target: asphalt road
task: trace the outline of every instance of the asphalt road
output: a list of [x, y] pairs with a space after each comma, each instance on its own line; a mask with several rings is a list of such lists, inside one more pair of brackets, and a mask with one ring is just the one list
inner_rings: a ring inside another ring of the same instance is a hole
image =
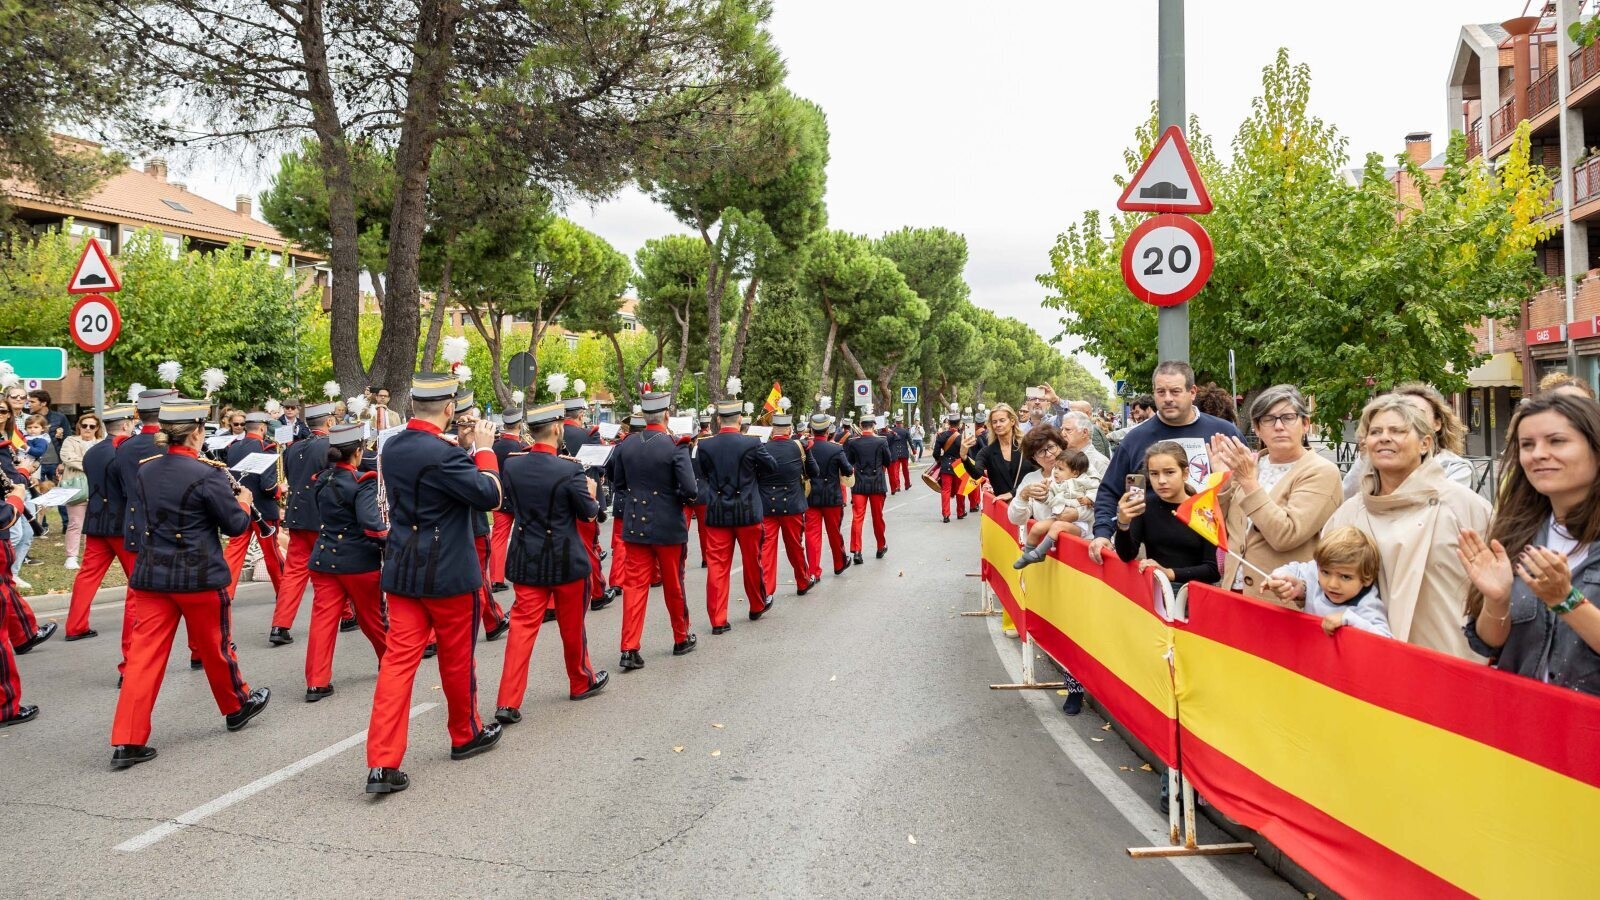
[[[493, 752], [461, 763], [449, 760], [442, 694], [431, 662], [418, 671], [405, 793], [379, 798], [365, 795], [362, 746], [377, 662], [358, 632], [342, 635], [335, 665], [336, 696], [312, 706], [302, 701], [305, 603], [293, 646], [269, 647], [270, 587], [245, 585], [233, 610], [243, 672], [252, 685], [274, 688], [273, 705], [240, 733], [227, 734], [200, 673], [189, 671], [181, 638], [154, 716], [158, 760], [123, 772], [108, 768], [120, 610], [113, 604], [93, 612], [99, 638], [67, 645], [57, 638], [20, 660], [27, 700], [43, 707], [36, 723], [0, 730], [0, 838], [10, 860], [0, 893], [6, 896], [237, 896], [882, 897], [1293, 897], [1299, 894], [1250, 856], [1179, 861], [1129, 859], [1124, 848], [1163, 842], [1165, 819], [1154, 811], [1157, 779], [1091, 711], [1067, 720], [1053, 692], [993, 693], [986, 685], [1015, 678], [1017, 643], [999, 635], [997, 620], [957, 617], [976, 601], [976, 520], [940, 524], [934, 495], [919, 488], [888, 499], [890, 554], [825, 582], [805, 598], [782, 585], [774, 613], [754, 623], [736, 601], [731, 634], [712, 637], [703, 612], [704, 573], [692, 548], [688, 585], [699, 652], [674, 659], [668, 622], [654, 591], [645, 637], [646, 668], [628, 674], [615, 669], [621, 603], [588, 616], [591, 653], [614, 677], [606, 693], [581, 703], [569, 702], [553, 623], [536, 646], [524, 717]], [[491, 714], [505, 644], [479, 644], [480, 712]]]

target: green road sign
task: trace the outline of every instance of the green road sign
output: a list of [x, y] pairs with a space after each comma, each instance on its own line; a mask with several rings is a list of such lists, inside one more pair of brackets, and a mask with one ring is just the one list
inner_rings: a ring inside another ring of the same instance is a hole
[[0, 360], [11, 365], [17, 377], [22, 379], [55, 380], [65, 377], [67, 365], [67, 353], [64, 348], [54, 347], [34, 347], [0, 346]]

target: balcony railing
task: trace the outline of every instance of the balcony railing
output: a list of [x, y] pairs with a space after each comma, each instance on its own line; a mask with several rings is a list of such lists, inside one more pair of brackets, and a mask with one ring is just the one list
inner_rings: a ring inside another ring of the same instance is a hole
[[1494, 112], [1490, 118], [1490, 124], [1491, 144], [1496, 144], [1511, 134], [1515, 129], [1517, 122], [1515, 114], [1515, 102], [1508, 100], [1502, 107]]
[[1579, 87], [1600, 74], [1600, 42], [1576, 49], [1570, 56], [1570, 69], [1571, 89], [1575, 91]]
[[1482, 119], [1478, 118], [1469, 126], [1466, 136], [1466, 155], [1468, 160], [1476, 158], [1482, 154]]
[[1544, 111], [1554, 106], [1558, 98], [1558, 70], [1554, 68], [1533, 82], [1528, 89], [1528, 118], [1532, 119]]
[[1573, 186], [1575, 205], [1579, 205], [1600, 196], [1600, 156], [1586, 161], [1574, 167], [1573, 174]]

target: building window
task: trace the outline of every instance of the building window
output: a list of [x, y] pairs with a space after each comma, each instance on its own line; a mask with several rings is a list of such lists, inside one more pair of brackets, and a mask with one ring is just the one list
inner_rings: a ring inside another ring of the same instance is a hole
[[193, 213], [179, 201], [163, 198], [161, 202], [173, 210], [186, 213]]

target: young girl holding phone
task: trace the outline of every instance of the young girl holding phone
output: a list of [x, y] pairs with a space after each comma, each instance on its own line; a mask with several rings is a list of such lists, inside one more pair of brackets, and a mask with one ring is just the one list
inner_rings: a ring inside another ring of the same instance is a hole
[[1140, 545], [1144, 546], [1146, 557], [1140, 563], [1140, 571], [1158, 567], [1175, 587], [1193, 581], [1215, 583], [1219, 578], [1216, 547], [1177, 519], [1175, 512], [1190, 493], [1187, 483], [1190, 462], [1182, 446], [1172, 441], [1162, 441], [1151, 446], [1146, 453], [1144, 476], [1148, 489], [1135, 484], [1136, 475], [1129, 475], [1129, 488], [1119, 500], [1114, 545], [1118, 556], [1126, 562], [1138, 558]]

